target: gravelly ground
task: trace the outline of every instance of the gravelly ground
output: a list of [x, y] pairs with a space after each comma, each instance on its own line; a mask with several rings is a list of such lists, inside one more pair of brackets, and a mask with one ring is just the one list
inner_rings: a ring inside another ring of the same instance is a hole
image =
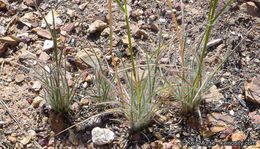
[[[254, 77], [260, 73], [260, 43], [260, 26], [255, 27], [248, 35], [247, 33], [251, 28], [260, 23], [260, 18], [251, 13], [251, 8], [244, 2], [233, 2], [214, 26], [210, 40], [221, 39], [222, 41], [219, 45], [209, 48], [206, 54], [205, 71], [212, 71], [228, 52], [237, 46], [240, 41], [244, 39], [236, 52], [224, 63], [219, 72], [215, 83], [216, 87], [213, 95], [215, 98], [202, 103], [201, 109], [204, 125], [199, 127], [197, 116], [184, 117], [174, 106], [170, 106], [159, 114], [164, 120], [160, 122], [156, 119], [141, 133], [130, 136], [125, 124], [112, 119], [126, 120], [122, 117], [114, 114], [101, 117], [92, 126], [82, 125], [76, 127], [58, 137], [54, 137], [53, 131], [59, 131], [69, 126], [101, 111], [98, 107], [95, 107], [87, 92], [88, 84], [81, 82], [75, 101], [72, 105], [72, 112], [66, 117], [61, 117], [58, 121], [68, 120], [64, 123], [50, 126], [51, 121], [55, 118], [42, 101], [39, 105], [35, 105], [37, 95], [43, 92], [31, 89], [35, 81], [33, 70], [26, 64], [34, 64], [43, 52], [42, 47], [46, 38], [40, 37], [32, 30], [41, 26], [42, 19], [33, 7], [27, 7], [29, 0], [10, 3], [10, 7], [6, 10], [0, 10], [0, 26], [6, 26], [11, 22], [7, 35], [0, 35], [2, 37], [17, 33], [21, 34], [22, 42], [15, 45], [9, 45], [6, 52], [0, 54], [0, 75], [0, 97], [1, 101], [0, 110], [0, 148], [66, 148], [70, 147], [77, 148], [139, 148], [179, 148], [182, 144], [194, 142], [204, 140], [210, 142], [230, 142], [233, 134], [237, 134], [242, 140], [259, 144], [260, 116], [259, 104], [255, 104], [247, 100], [245, 94], [245, 81]], [[61, 28], [71, 23], [77, 23], [71, 33], [59, 33], [70, 56], [74, 58], [78, 52], [91, 46], [99, 49], [103, 57], [109, 57], [109, 36], [102, 32], [88, 34], [89, 25], [96, 20], [101, 20], [108, 23], [108, 2], [102, 0], [74, 1], [62, 1], [55, 2], [55, 10], [62, 21]], [[161, 59], [173, 63], [178, 43], [174, 29], [174, 24], [167, 3], [163, 1], [149, 1], [135, 0], [134, 4], [129, 1], [128, 6], [132, 9], [130, 19], [131, 29], [138, 27], [146, 31], [148, 37], [139, 38], [135, 37], [134, 49], [138, 65], [144, 60], [142, 56], [146, 53], [151, 54], [159, 44], [159, 31], [161, 31], [161, 43], [169, 42], [165, 47], [165, 53]], [[205, 27], [209, 5], [207, 1], [199, 1], [185, 3], [185, 13], [184, 22], [182, 22], [180, 7], [175, 6], [178, 23], [187, 30], [187, 49], [193, 49]], [[123, 40], [126, 34], [124, 17], [114, 2], [113, 12], [114, 39], [113, 43], [115, 56], [118, 57], [122, 54], [125, 59], [129, 60], [127, 49]], [[112, 144], [104, 146], [95, 146], [91, 141], [91, 129], [95, 126], [106, 127], [114, 131], [118, 135]], [[54, 1], [44, 1], [40, 4], [44, 14], [48, 13]], [[28, 13], [31, 27], [19, 23], [15, 17], [21, 18]], [[71, 65], [70, 69], [76, 73], [87, 71], [91, 74], [92, 69], [80, 70]], [[50, 62], [47, 58], [46, 54], [43, 61]], [[153, 25], [158, 26], [158, 31], [154, 29]], [[34, 138], [27, 137], [35, 133]], [[216, 149], [224, 146], [215, 145]], [[217, 131], [208, 130], [210, 127]], [[86, 4], [85, 8], [79, 8]]]

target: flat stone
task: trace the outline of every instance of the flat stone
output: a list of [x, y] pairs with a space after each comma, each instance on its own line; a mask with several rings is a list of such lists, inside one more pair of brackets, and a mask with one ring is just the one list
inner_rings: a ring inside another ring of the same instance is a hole
[[34, 108], [38, 108], [41, 104], [42, 106], [43, 104], [44, 99], [42, 97], [38, 96], [34, 98], [32, 104]]
[[50, 58], [50, 56], [45, 52], [41, 52], [40, 57], [39, 55], [39, 60], [45, 63], [47, 63], [47, 62]]
[[33, 29], [33, 31], [37, 33], [37, 35], [44, 38], [51, 39], [52, 38], [51, 33], [47, 30], [40, 28], [38, 29]]
[[237, 131], [233, 133], [231, 137], [232, 141], [235, 142], [235, 141], [244, 142], [246, 138], [246, 134], [242, 131]]
[[8, 140], [12, 143], [14, 143], [12, 144], [16, 143], [17, 140], [16, 137], [12, 136], [8, 136]]
[[[25, 0], [25, 4], [28, 6], [33, 7], [35, 6], [35, 0]], [[44, 0], [36, 0], [37, 5], [38, 5]]]
[[245, 99], [257, 104], [260, 104], [260, 76], [256, 76], [258, 77], [255, 77], [244, 82], [246, 83], [244, 83], [245, 89], [245, 93], [246, 97]]
[[76, 14], [75, 10], [68, 9], [66, 13], [71, 17], [74, 17]]
[[203, 95], [203, 99], [208, 103], [212, 102], [211, 103], [219, 102], [221, 98], [224, 98], [224, 96], [220, 93], [215, 85], [214, 85], [207, 91], [208, 92]]
[[25, 77], [23, 74], [19, 74], [15, 76], [15, 79], [16, 83], [20, 83], [24, 81]]
[[[81, 69], [85, 69], [90, 67], [93, 68], [97, 66], [98, 64], [98, 60], [94, 53], [94, 52], [92, 52], [88, 50], [83, 50], [79, 51], [76, 55], [76, 65]], [[99, 57], [101, 52], [100, 51], [99, 49], [95, 48], [94, 47], [94, 51], [96, 51], [97, 56]], [[87, 52], [89, 53], [86, 53]]]
[[144, 30], [137, 27], [135, 27], [133, 28], [134, 34], [134, 36], [138, 38], [141, 38], [148, 39], [149, 36], [147, 32]]
[[101, 36], [108, 36], [110, 33], [110, 28], [106, 27], [108, 28], [106, 28], [102, 31]]
[[88, 3], [89, 2], [86, 2], [84, 3], [80, 5], [79, 4], [79, 9], [82, 10], [84, 10]]
[[75, 23], [69, 23], [65, 25], [63, 29], [65, 31], [68, 33], [70, 33], [75, 27]]
[[247, 2], [243, 4], [240, 6], [243, 11], [252, 16], [255, 16], [260, 17], [260, 9], [258, 5], [260, 5], [259, 3], [256, 3], [252, 1], [248, 1], [250, 2]]
[[30, 142], [31, 138], [31, 137], [32, 136], [28, 135], [24, 137], [20, 142], [24, 145], [28, 144]]
[[144, 12], [140, 9], [138, 9], [133, 11], [132, 10], [131, 16], [135, 18], [139, 19], [141, 15], [143, 15]]
[[100, 20], [96, 20], [96, 21], [92, 23], [89, 27], [87, 31], [88, 32], [92, 34], [94, 33], [103, 31], [106, 27], [107, 25], [108, 24]]
[[158, 32], [159, 30], [159, 28], [157, 24], [156, 23], [152, 23], [151, 26], [151, 30], [155, 32]]

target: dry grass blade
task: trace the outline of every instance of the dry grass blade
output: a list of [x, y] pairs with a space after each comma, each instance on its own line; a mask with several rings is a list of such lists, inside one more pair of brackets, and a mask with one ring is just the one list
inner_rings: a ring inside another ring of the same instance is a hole
[[0, 102], [5, 109], [12, 118], [17, 124], [20, 129], [23, 130], [24, 130], [20, 123], [19, 122], [9, 109], [8, 107], [2, 99], [1, 98]]

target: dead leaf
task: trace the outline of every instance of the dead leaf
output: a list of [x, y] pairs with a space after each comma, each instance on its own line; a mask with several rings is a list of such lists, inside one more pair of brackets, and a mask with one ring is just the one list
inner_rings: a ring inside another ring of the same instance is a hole
[[69, 141], [74, 145], [78, 145], [79, 143], [77, 138], [76, 137], [75, 133], [71, 130], [69, 130]]
[[245, 81], [244, 85], [245, 89], [245, 93], [246, 97], [245, 99], [255, 103], [260, 104], [260, 76], [256, 76], [258, 77], [254, 77], [253, 79], [248, 79], [250, 80]]
[[1, 42], [5, 42], [9, 44], [14, 45], [18, 44], [21, 40], [11, 35], [5, 37], [1, 37], [0, 40]]
[[32, 31], [37, 33], [38, 36], [39, 34], [39, 36], [44, 38], [51, 39], [52, 37], [50, 32], [44, 29], [40, 28], [41, 29], [33, 29]]

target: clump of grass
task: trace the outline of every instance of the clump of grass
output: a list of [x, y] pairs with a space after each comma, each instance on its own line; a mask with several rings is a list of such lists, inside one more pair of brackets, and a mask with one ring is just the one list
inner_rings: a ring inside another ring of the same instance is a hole
[[95, 73], [95, 78], [94, 82], [95, 90], [92, 90], [93, 96], [94, 97], [96, 98], [99, 103], [111, 101], [113, 100], [112, 92], [110, 82], [111, 81], [107, 79], [107, 76], [103, 70], [96, 70]]
[[[187, 36], [182, 37], [182, 34], [180, 33], [178, 25], [169, 0], [166, 0], [170, 8], [174, 22], [176, 27], [177, 35], [179, 43], [180, 50], [181, 64], [181, 70], [176, 74], [178, 82], [178, 84], [175, 90], [175, 95], [181, 102], [183, 111], [187, 114], [193, 114], [198, 109], [200, 104], [202, 100], [202, 95], [205, 91], [209, 89], [210, 83], [216, 72], [217, 72], [224, 62], [219, 65], [212, 74], [207, 75], [203, 68], [203, 64], [208, 43], [210, 36], [211, 31], [217, 20], [224, 11], [228, 5], [233, 1], [229, 0], [225, 6], [218, 12], [216, 12], [218, 5], [219, 0], [211, 0], [208, 15], [207, 25], [202, 37], [196, 45], [195, 49], [191, 53], [191, 55], [184, 53], [189, 50], [186, 49], [186, 44], [185, 40]], [[230, 54], [223, 60], [226, 61]], [[190, 56], [192, 58], [190, 61]], [[183, 14], [183, 7], [182, 12]]]
[[[102, 59], [99, 58], [95, 50], [91, 47], [93, 54], [94, 52], [95, 57], [97, 60], [98, 64], [96, 64], [90, 55], [87, 51], [85, 51], [95, 66], [94, 72], [95, 78], [93, 82], [94, 86], [91, 91], [92, 93], [92, 95], [91, 96], [95, 98], [99, 103], [102, 103], [112, 101], [114, 97], [112, 91], [111, 82], [115, 81], [113, 80], [115, 79], [111, 76], [109, 76], [109, 67], [110, 66], [106, 65], [108, 67], [103, 66]], [[111, 79], [108, 79], [109, 78]]]
[[[125, 75], [126, 79], [126, 85], [124, 88], [120, 81], [115, 63], [114, 61], [114, 65], [118, 81], [118, 85], [120, 90], [121, 103], [120, 101], [120, 110], [127, 118], [129, 120], [130, 126], [133, 132], [139, 131], [145, 127], [153, 118], [155, 112], [159, 110], [161, 104], [160, 100], [156, 98], [156, 94], [160, 91], [158, 88], [158, 84], [160, 79], [158, 79], [158, 67], [159, 55], [160, 47], [154, 52], [152, 56], [146, 58], [146, 65], [142, 68], [143, 72], [139, 76], [138, 70], [135, 63], [132, 45], [130, 32], [130, 28], [128, 16], [127, 11], [127, 5], [126, 0], [124, 0], [124, 5], [121, 4], [119, 0], [116, 1], [118, 5], [123, 12], [125, 17], [126, 26], [129, 44], [129, 49], [131, 61], [131, 66], [127, 68], [125, 64], [122, 59], [123, 65], [123, 71]], [[111, 4], [111, 0], [110, 3], [110, 50], [112, 55], [112, 21]], [[155, 56], [158, 56], [154, 59], [154, 58]], [[112, 56], [112, 61], [114, 60]], [[154, 62], [154, 64], [150, 63]]]
[[45, 22], [47, 25], [48, 29], [51, 34], [53, 43], [54, 43], [53, 54], [53, 63], [51, 63], [48, 67], [47, 65], [44, 67], [40, 65], [41, 71], [42, 72], [34, 71], [38, 74], [38, 78], [41, 82], [43, 86], [44, 93], [44, 97], [47, 103], [50, 104], [51, 108], [57, 112], [60, 113], [64, 114], [68, 112], [70, 106], [72, 101], [75, 94], [76, 84], [77, 81], [75, 80], [72, 86], [69, 86], [68, 80], [66, 77], [66, 62], [63, 68], [62, 63], [64, 59], [65, 61], [65, 58], [63, 58], [63, 51], [58, 49], [57, 35], [55, 27], [55, 20], [53, 10], [51, 8], [53, 20], [53, 27], [52, 29], [49, 23], [48, 23], [41, 10], [37, 8], [36, 2], [35, 4], [36, 8], [38, 9]]

